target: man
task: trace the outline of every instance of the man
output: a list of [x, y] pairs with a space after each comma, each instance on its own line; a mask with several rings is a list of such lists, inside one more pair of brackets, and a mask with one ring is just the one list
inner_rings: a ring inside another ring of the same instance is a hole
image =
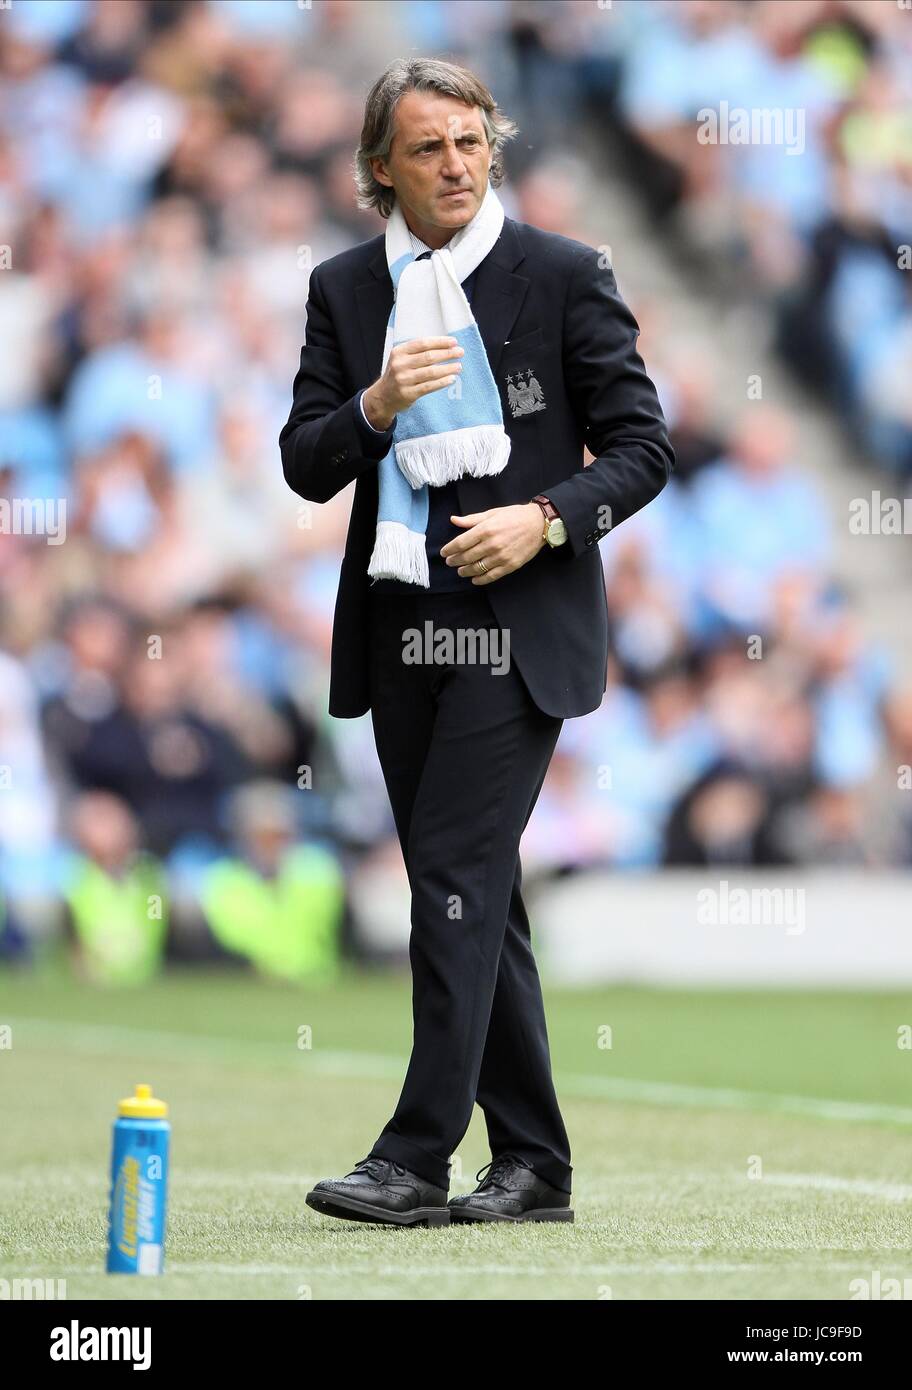
[[[284, 476], [297, 495], [323, 503], [357, 479], [335, 611], [328, 712], [344, 719], [370, 713], [412, 894], [413, 1050], [396, 1111], [369, 1152], [344, 1178], [318, 1182], [306, 1202], [322, 1214], [393, 1224], [446, 1224], [451, 1220], [572, 1220], [570, 1151], [553, 1086], [542, 998], [521, 891], [520, 838], [539, 794], [563, 721], [599, 707], [607, 679], [607, 608], [598, 540], [661, 492], [675, 463], [656, 393], [636, 350], [637, 324], [619, 296], [611, 269], [587, 245], [507, 219], [493, 189], [502, 181], [501, 148], [516, 130], [475, 75], [443, 61], [394, 62], [369, 92], [355, 169], [360, 203], [388, 218], [386, 233], [323, 263], [310, 276], [306, 334], [291, 412], [280, 438]], [[467, 1130], [476, 1100], [484, 1112], [493, 1161], [475, 1192], [448, 1200], [449, 1158]], [[469, 633], [492, 659], [464, 658]], [[596, 457], [583, 467], [584, 443]]]

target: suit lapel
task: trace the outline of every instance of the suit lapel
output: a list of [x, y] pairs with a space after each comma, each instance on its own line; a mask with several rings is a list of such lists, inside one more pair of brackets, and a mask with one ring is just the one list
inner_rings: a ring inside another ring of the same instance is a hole
[[[477, 268], [471, 306], [493, 373], [497, 368], [503, 348], [517, 317], [529, 285], [527, 277], [513, 273], [514, 268], [524, 260], [524, 253], [516, 222], [506, 217], [500, 236], [488, 255]], [[392, 283], [386, 261], [385, 245], [382, 239], [369, 264], [371, 279], [355, 287], [363, 363], [362, 379], [367, 385], [380, 375], [386, 330], [393, 299]]]

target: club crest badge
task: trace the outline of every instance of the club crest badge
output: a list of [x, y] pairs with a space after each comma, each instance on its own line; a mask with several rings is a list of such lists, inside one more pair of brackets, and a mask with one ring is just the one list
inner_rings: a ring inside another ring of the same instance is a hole
[[512, 373], [506, 377], [508, 401], [513, 419], [515, 419], [546, 408], [543, 389], [530, 368], [523, 372]]

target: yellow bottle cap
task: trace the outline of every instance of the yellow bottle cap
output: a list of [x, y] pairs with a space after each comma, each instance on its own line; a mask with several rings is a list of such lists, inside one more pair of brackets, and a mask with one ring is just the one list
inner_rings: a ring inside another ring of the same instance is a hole
[[135, 1095], [121, 1100], [118, 1106], [118, 1114], [123, 1117], [138, 1118], [164, 1118], [168, 1112], [167, 1103], [153, 1096], [151, 1085], [144, 1083], [140, 1083], [135, 1086]]

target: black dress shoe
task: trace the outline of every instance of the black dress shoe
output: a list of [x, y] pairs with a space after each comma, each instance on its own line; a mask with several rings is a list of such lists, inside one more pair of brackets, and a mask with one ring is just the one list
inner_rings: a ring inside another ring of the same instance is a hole
[[534, 1172], [526, 1161], [512, 1154], [504, 1154], [493, 1160], [476, 1174], [476, 1179], [482, 1179], [474, 1193], [456, 1196], [448, 1203], [453, 1221], [574, 1221], [574, 1214], [570, 1206], [570, 1194], [552, 1187]]
[[371, 1156], [357, 1163], [353, 1170], [343, 1178], [321, 1180], [306, 1196], [306, 1204], [320, 1213], [344, 1219], [402, 1226], [425, 1223], [429, 1226], [449, 1225], [450, 1221], [446, 1189], [435, 1186], [409, 1171], [402, 1165], [381, 1157]]

